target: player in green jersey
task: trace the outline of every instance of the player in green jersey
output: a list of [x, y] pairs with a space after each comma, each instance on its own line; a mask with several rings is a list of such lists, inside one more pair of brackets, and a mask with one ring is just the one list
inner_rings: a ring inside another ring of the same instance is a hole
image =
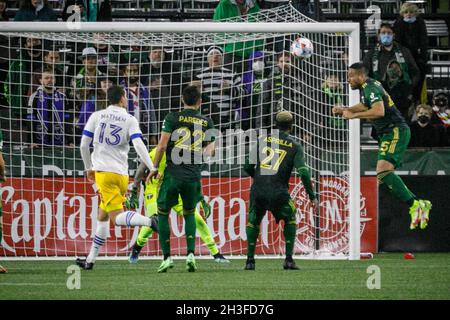
[[352, 89], [360, 91], [360, 103], [348, 108], [338, 107], [333, 107], [333, 113], [340, 114], [346, 119], [367, 119], [371, 121], [379, 137], [379, 143], [378, 158], [376, 170], [379, 184], [385, 184], [391, 193], [409, 205], [409, 213], [411, 217], [410, 229], [415, 229], [419, 224], [421, 229], [426, 228], [429, 220], [429, 216], [432, 205], [429, 200], [418, 199], [407, 187], [399, 176], [395, 174], [394, 170], [401, 166], [403, 155], [408, 146], [410, 138], [410, 129], [389, 95], [378, 81], [368, 78], [367, 73], [362, 63], [356, 63], [350, 66], [348, 73], [348, 81]]
[[244, 169], [253, 179], [250, 195], [250, 206], [246, 231], [247, 235], [247, 258], [245, 270], [255, 270], [255, 253], [256, 243], [259, 233], [259, 226], [267, 210], [271, 211], [277, 222], [284, 219], [284, 234], [286, 246], [286, 257], [283, 265], [284, 269], [298, 269], [292, 257], [296, 234], [296, 209], [288, 191], [292, 168], [296, 169], [311, 200], [317, 208], [317, 200], [312, 185], [309, 170], [304, 163], [304, 153], [301, 146], [290, 134], [293, 123], [293, 115], [287, 111], [281, 111], [276, 116], [276, 126], [278, 130], [274, 131], [267, 135], [259, 137], [257, 144], [251, 148], [249, 157], [247, 157]]
[[[204, 219], [196, 208], [194, 215], [196, 223], [196, 228], [202, 241], [208, 248], [216, 263], [230, 263], [220, 252]], [[157, 209], [157, 199], [158, 193], [162, 179], [158, 178], [144, 184], [144, 204], [145, 214], [152, 217], [157, 221], [156, 217]], [[136, 171], [134, 184], [132, 190], [128, 196], [125, 205], [128, 209], [136, 209], [139, 204], [138, 194], [140, 185], [145, 176], [146, 167], [144, 163], [141, 163]], [[142, 226], [129, 258], [129, 263], [137, 263], [140, 252], [155, 229], [150, 227]], [[157, 169], [161, 178], [163, 177], [166, 166], [166, 157], [164, 153]], [[212, 210], [203, 198], [200, 202], [206, 219], [208, 218]], [[179, 215], [183, 215], [183, 204], [180, 196], [178, 202], [172, 209]], [[153, 148], [149, 154], [152, 161], [154, 161], [157, 148]]]
[[[186, 269], [190, 272], [196, 271], [197, 267], [194, 254], [195, 250], [195, 235], [196, 231], [195, 210], [197, 203], [203, 199], [201, 188], [201, 171], [204, 155], [209, 156], [214, 155], [214, 137], [211, 133], [214, 127], [213, 120], [200, 114], [199, 110], [201, 103], [201, 92], [197, 86], [190, 85], [183, 90], [182, 96], [184, 107], [182, 111], [169, 113], [164, 120], [161, 136], [156, 150], [154, 166], [158, 167], [164, 153], [166, 153], [166, 167], [157, 198], [159, 239], [164, 259], [157, 272], [165, 272], [174, 265], [170, 253], [169, 211], [178, 203], [180, 195], [183, 203], [183, 214], [185, 222], [185, 229], [187, 249]], [[148, 176], [147, 181], [158, 174], [154, 172]]]

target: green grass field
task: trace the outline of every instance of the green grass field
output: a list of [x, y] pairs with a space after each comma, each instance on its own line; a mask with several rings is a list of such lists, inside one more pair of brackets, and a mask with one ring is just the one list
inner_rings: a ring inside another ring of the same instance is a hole
[[[257, 260], [257, 271], [243, 271], [244, 260], [232, 260], [229, 265], [219, 265], [211, 260], [198, 260], [199, 270], [194, 273], [188, 273], [185, 269], [184, 260], [175, 260], [175, 268], [164, 274], [157, 274], [156, 269], [161, 261], [143, 260], [136, 265], [131, 265], [126, 261], [98, 261], [93, 271], [81, 271], [81, 288], [77, 290], [68, 290], [66, 284], [69, 275], [65, 272], [72, 263], [68, 261], [1, 261], [8, 269], [9, 273], [0, 275], [0, 299], [154, 299], [158, 300], [167, 299], [175, 300], [182, 299], [326, 299], [450, 299], [450, 253], [440, 254], [416, 254], [416, 260], [404, 260], [402, 254], [377, 254], [373, 260], [349, 261], [320, 261], [296, 260], [302, 270], [294, 271], [286, 271], [281, 268], [282, 259], [271, 260], [263, 259]], [[366, 268], [371, 265], [377, 265], [381, 271], [381, 288], [369, 290], [366, 285], [369, 275]]]

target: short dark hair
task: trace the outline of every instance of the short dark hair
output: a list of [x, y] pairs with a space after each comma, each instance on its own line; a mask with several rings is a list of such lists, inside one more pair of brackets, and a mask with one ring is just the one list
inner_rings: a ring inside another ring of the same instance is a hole
[[285, 131], [287, 131], [291, 129], [293, 124], [293, 118], [292, 114], [288, 111], [280, 111], [280, 112], [276, 114], [275, 124], [278, 129]]
[[382, 28], [387, 28], [392, 29], [390, 30], [394, 32], [393, 25], [392, 27], [391, 23], [387, 22], [382, 22], [380, 25], [379, 29], [378, 30], [378, 34], [380, 33]]
[[115, 105], [119, 103], [123, 96], [125, 96], [125, 91], [121, 86], [115, 85], [113, 85], [109, 88], [108, 89], [107, 94], [107, 98], [110, 104], [114, 104]]
[[44, 73], [54, 74], [54, 69], [50, 66], [46, 66], [48, 65], [44, 66], [41, 70], [41, 74]]
[[350, 65], [350, 67], [348, 68], [356, 70], [359, 72], [361, 72], [365, 74], [366, 76], [367, 74], [367, 70], [363, 63], [364, 62], [357, 62]]
[[280, 59], [280, 58], [285, 57], [286, 57], [290, 58], [291, 56], [291, 54], [287, 51], [282, 51], [282, 52], [278, 54], [277, 61], [281, 60]]
[[201, 98], [201, 94], [200, 90], [197, 86], [193, 85], [188, 85], [183, 91], [182, 95], [184, 103], [189, 106], [193, 106], [196, 105]]

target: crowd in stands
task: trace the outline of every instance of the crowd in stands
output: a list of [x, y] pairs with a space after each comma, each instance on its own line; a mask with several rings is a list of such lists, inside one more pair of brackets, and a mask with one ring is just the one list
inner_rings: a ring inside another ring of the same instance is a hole
[[[322, 105], [323, 123], [317, 124], [317, 135], [325, 141], [345, 140], [345, 120], [330, 113], [334, 105], [348, 105], [345, 76], [332, 73], [326, 74], [322, 83], [303, 83], [292, 71], [295, 64], [288, 48], [274, 44], [271, 49], [277, 53], [269, 57], [261, 41], [242, 42], [218, 47], [205, 48], [203, 65], [186, 73], [174, 60], [174, 53], [159, 46], [129, 46], [125, 48], [108, 44], [100, 34], [94, 34], [94, 42], [86, 44], [75, 43], [73, 48], [60, 47], [57, 42], [21, 37], [13, 47], [10, 39], [0, 39], [0, 101], [3, 119], [11, 118], [12, 127], [10, 141], [25, 142], [33, 146], [77, 146], [85, 123], [93, 112], [107, 107], [106, 90], [113, 84], [124, 86], [128, 99], [128, 112], [136, 116], [148, 143], [155, 146], [164, 117], [171, 111], [180, 110], [180, 94], [183, 86], [190, 83], [198, 84], [202, 90], [202, 113], [210, 115], [220, 131], [228, 129], [269, 128], [273, 125], [273, 115], [284, 108], [293, 111], [303, 119], [308, 119], [308, 111], [301, 108], [301, 102], [313, 87], [321, 91], [317, 102]], [[378, 31], [378, 44], [362, 57], [370, 77], [381, 82], [411, 127], [412, 136], [410, 147], [439, 147], [450, 146], [450, 109], [447, 91], [435, 92], [431, 100], [426, 96], [427, 36], [425, 25], [414, 4], [406, 3], [401, 7], [400, 15], [394, 24], [382, 23]], [[25, 0], [15, 16], [14, 21], [57, 21], [57, 16], [45, 0]], [[216, 9], [213, 19], [218, 20], [260, 11], [257, 1], [249, 0], [222, 0]], [[77, 6], [84, 21], [98, 21], [108, 16], [108, 9], [88, 1], [72, 0], [64, 4]], [[7, 20], [4, 14], [7, 2], [0, 0], [0, 19]], [[298, 123], [297, 135], [308, 138], [302, 130], [304, 123]], [[343, 65], [349, 65], [345, 52], [341, 56]]]

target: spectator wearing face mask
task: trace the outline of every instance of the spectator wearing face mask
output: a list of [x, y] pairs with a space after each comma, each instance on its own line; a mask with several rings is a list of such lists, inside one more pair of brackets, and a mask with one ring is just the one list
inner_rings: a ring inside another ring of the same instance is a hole
[[378, 38], [379, 42], [377, 46], [366, 54], [364, 58], [364, 63], [369, 77], [382, 82], [386, 81], [386, 74], [388, 67], [392, 61], [397, 61], [401, 69], [404, 81], [414, 87], [418, 85], [420, 78], [420, 71], [410, 51], [405, 47], [394, 41], [394, 32], [392, 26], [388, 23], [382, 23], [378, 32]]
[[432, 123], [435, 125], [442, 125], [446, 127], [448, 132], [450, 132], [450, 109], [448, 95], [445, 91], [441, 91], [435, 93], [432, 100], [433, 104], [433, 112]]
[[434, 126], [431, 123], [431, 119], [433, 112], [432, 108], [428, 105], [417, 105], [416, 109], [417, 121], [413, 122], [410, 127], [411, 131], [411, 138], [410, 142], [409, 147], [445, 147], [448, 143], [443, 126], [442, 125]]
[[20, 3], [20, 7], [15, 16], [13, 21], [57, 21], [57, 15], [53, 10], [48, 4], [47, 0], [22, 0]]
[[428, 49], [428, 39], [425, 21], [419, 16], [418, 7], [412, 3], [406, 2], [402, 4], [400, 11], [400, 17], [395, 22], [393, 26], [396, 41], [403, 46], [409, 49], [421, 73], [420, 79], [417, 86], [413, 89], [415, 100], [419, 100], [423, 83], [427, 70], [427, 65], [428, 57], [427, 53]]
[[389, 64], [387, 69], [385, 81], [383, 81], [383, 86], [389, 94], [394, 102], [396, 106], [402, 114], [405, 119], [409, 122], [411, 117], [409, 112], [412, 102], [412, 88], [410, 83], [405, 80], [403, 72], [400, 65], [397, 61], [391, 61]]
[[263, 93], [264, 84], [267, 80], [267, 71], [269, 70], [266, 66], [263, 52], [257, 51], [250, 54], [248, 62], [248, 71], [243, 74], [243, 82], [246, 94], [246, 98], [245, 107], [242, 112], [244, 120], [243, 129], [252, 128], [256, 128], [261, 122], [260, 116], [263, 103]]

